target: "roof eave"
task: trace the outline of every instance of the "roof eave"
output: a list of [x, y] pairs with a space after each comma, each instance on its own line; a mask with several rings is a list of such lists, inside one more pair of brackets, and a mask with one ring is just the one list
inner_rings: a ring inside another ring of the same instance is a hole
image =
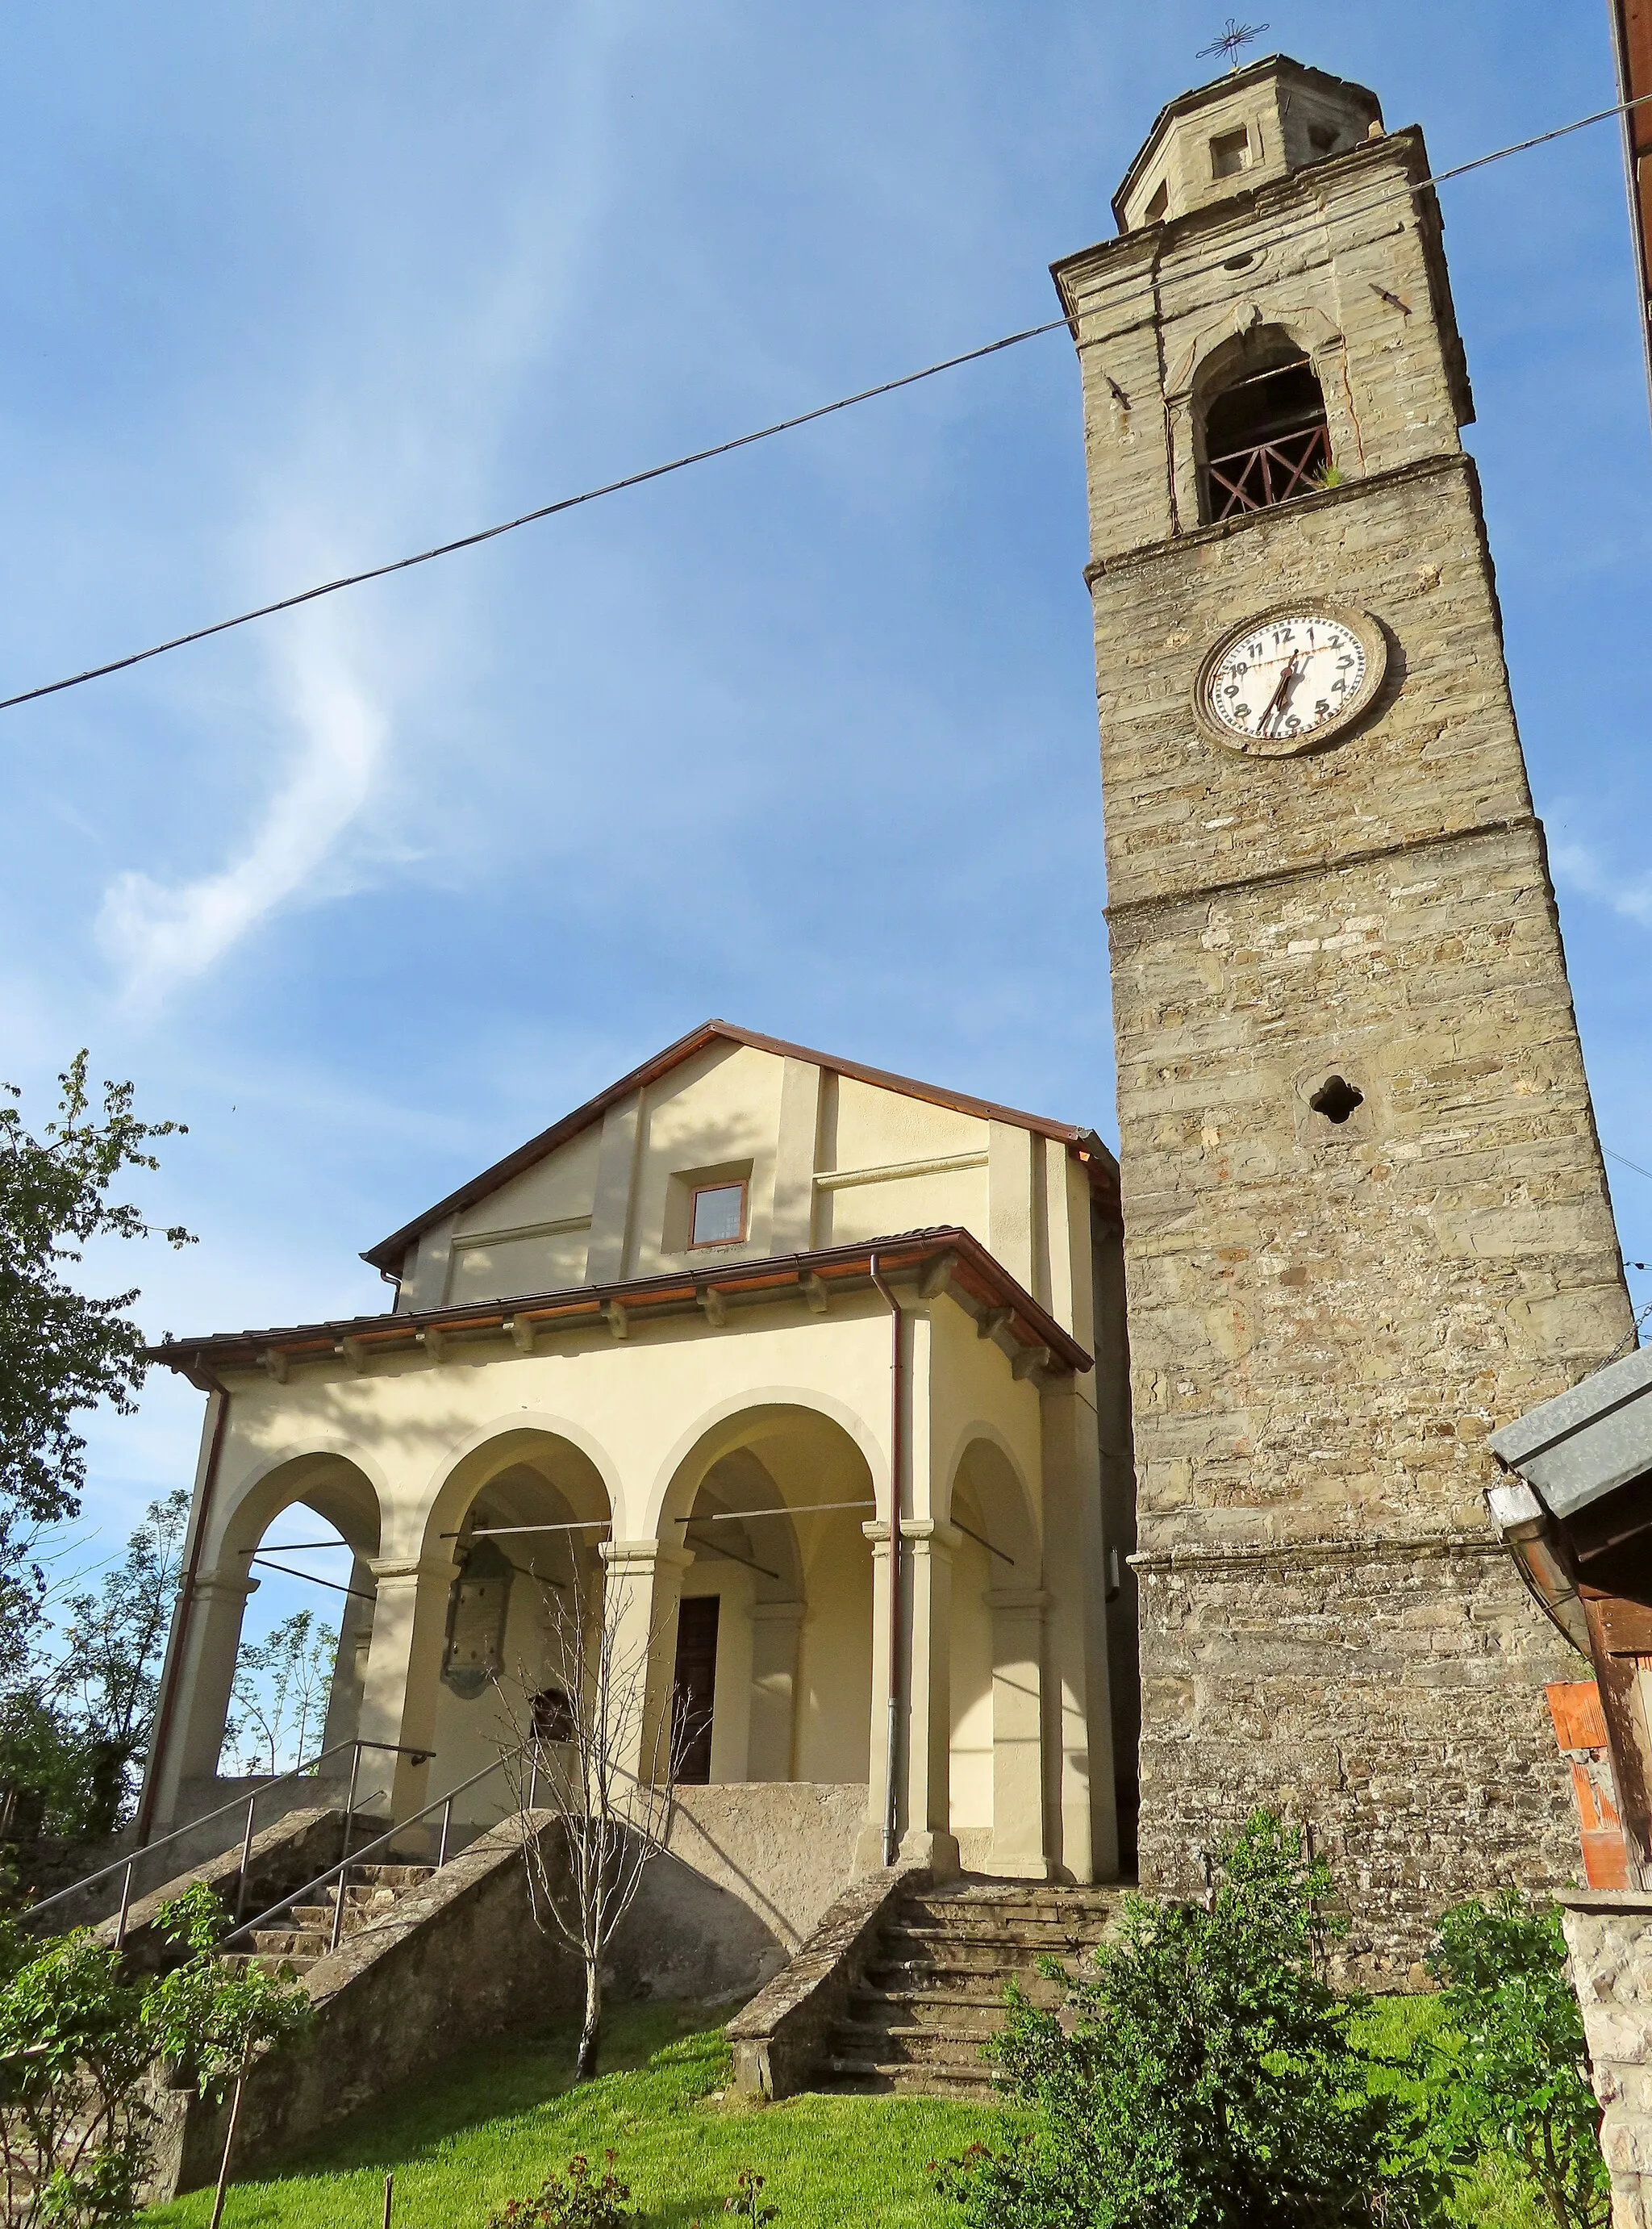
[[467, 1306], [390, 1313], [305, 1325], [166, 1341], [145, 1351], [146, 1357], [209, 1388], [219, 1368], [260, 1367], [267, 1354], [294, 1361], [331, 1359], [349, 1340], [359, 1354], [415, 1346], [423, 1332], [495, 1333], [517, 1320], [547, 1329], [601, 1322], [613, 1303], [627, 1311], [681, 1312], [697, 1307], [702, 1294], [714, 1289], [726, 1298], [782, 1296], [817, 1276], [827, 1287], [867, 1279], [873, 1255], [890, 1276], [909, 1277], [948, 1254], [955, 1257], [954, 1276], [980, 1303], [1010, 1308], [1009, 1331], [1021, 1349], [1045, 1349], [1051, 1369], [1081, 1374], [1094, 1367], [1094, 1359], [994, 1258], [972, 1233], [950, 1226], [794, 1255], [752, 1257], [712, 1268], [596, 1286], [581, 1286]]

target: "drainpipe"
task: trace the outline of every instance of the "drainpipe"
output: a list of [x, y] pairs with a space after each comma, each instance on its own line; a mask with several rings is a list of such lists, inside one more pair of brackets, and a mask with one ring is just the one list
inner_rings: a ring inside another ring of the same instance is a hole
[[180, 1587], [174, 1632], [163, 1671], [162, 1687], [150, 1742], [148, 1764], [133, 1826], [138, 1847], [144, 1847], [149, 1840], [160, 1772], [175, 1707], [203, 1540], [226, 1429], [230, 1401], [229, 1391], [215, 1372], [200, 1369], [218, 1404], [202, 1488], [200, 1503]]
[[903, 1364], [902, 1338], [902, 1313], [893, 1293], [880, 1274], [878, 1258], [874, 1251], [870, 1262], [871, 1281], [890, 1306], [891, 1320], [890, 1513], [889, 1546], [889, 1615], [886, 1781], [883, 1856], [885, 1867], [893, 1867], [897, 1855], [898, 1789], [897, 1777], [902, 1630], [901, 1596], [901, 1527], [903, 1461]]

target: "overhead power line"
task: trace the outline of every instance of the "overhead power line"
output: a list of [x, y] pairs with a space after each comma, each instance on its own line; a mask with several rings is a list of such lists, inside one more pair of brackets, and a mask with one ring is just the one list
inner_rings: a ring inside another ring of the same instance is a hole
[[[102, 678], [181, 648], [332, 594], [472, 549], [536, 523], [762, 442], [1069, 326], [1067, 318], [1058, 318], [1032, 325], [761, 427], [530, 509], [517, 516], [398, 558], [340, 575], [55, 680], [0, 698], [0, 712]], [[1613, 118], [1622, 117], [1652, 99], [1649, 94], [1601, 110], [1425, 177], [1402, 190], [1411, 195]], [[1200, 274], [1197, 267], [1175, 272], [1179, 280]], [[1317, 215], [1302, 230], [1321, 229], [1326, 219]]]

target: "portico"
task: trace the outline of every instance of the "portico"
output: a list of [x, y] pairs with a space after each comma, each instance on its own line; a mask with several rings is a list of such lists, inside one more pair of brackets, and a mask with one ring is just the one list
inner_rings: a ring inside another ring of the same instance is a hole
[[[1127, 1553], [1128, 1438], [1103, 1449], [1109, 1404], [1123, 1415], [1117, 1330], [1096, 1320], [1115, 1243], [1105, 1149], [878, 1080], [711, 1025], [515, 1158], [399, 1238], [400, 1306], [380, 1316], [172, 1343], [157, 1352], [209, 1394], [190, 1550], [195, 1572], [171, 1639], [170, 1718], [152, 1772], [158, 1826], [209, 1808], [253, 1553], [282, 1512], [302, 1504], [336, 1525], [355, 1553], [325, 1740], [381, 1742], [372, 1790], [397, 1817], [477, 1775], [548, 1704], [558, 1616], [606, 1601], [647, 1674], [647, 1724], [704, 1712], [685, 1775], [713, 1783], [864, 1789], [859, 1867], [900, 1860], [1023, 1878], [1109, 1879], [1118, 1872], [1121, 1828], [1107, 1629], [1109, 1559]], [[570, 1163], [588, 1179], [584, 1253], [620, 1273], [523, 1293], [515, 1264], [569, 1245], [557, 1186]], [[696, 1192], [738, 1188], [738, 1236], [692, 1243]], [[509, 1779], [495, 1772], [460, 1798], [459, 1816], [481, 1825], [511, 1808]], [[1041, 1292], [1014, 1275], [989, 1244], [994, 1226]], [[606, 1168], [618, 1198], [619, 1243], [602, 1225]], [[852, 1159], [840, 1150], [853, 1123], [884, 1128]], [[639, 1732], [634, 1770], [659, 1754]]]

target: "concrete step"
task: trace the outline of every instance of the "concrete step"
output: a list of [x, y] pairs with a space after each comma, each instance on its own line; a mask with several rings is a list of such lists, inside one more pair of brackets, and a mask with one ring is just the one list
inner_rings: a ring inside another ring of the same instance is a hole
[[850, 2090], [858, 2094], [914, 2094], [955, 2097], [962, 2101], [990, 2102], [1001, 2093], [988, 2074], [960, 2067], [922, 2066], [834, 2054], [826, 2064], [822, 2086], [833, 2090]]
[[858, 2026], [879, 2025], [916, 2027], [988, 2035], [995, 2033], [1005, 2025], [1005, 2007], [1000, 1997], [961, 2000], [955, 1996], [939, 1997], [916, 1993], [858, 1992], [851, 1999], [850, 2022]]
[[842, 2058], [887, 2065], [947, 2066], [985, 2079], [990, 2065], [981, 2055], [981, 2047], [992, 2032], [954, 2027], [850, 2021], [840, 2023], [833, 2033], [834, 2052]]
[[305, 1928], [272, 1928], [254, 1930], [253, 1934], [254, 1955], [291, 1958], [304, 1957], [312, 1960], [325, 1955], [328, 1945], [328, 1938], [322, 1930]]
[[1044, 1958], [1076, 1975], [1104, 1933], [1119, 1901], [1116, 1890], [974, 1881], [910, 1893], [890, 1911], [845, 2018], [835, 2027], [824, 2078], [832, 2088], [911, 2091], [983, 2098], [996, 2095], [992, 2067], [981, 2056], [981, 2046], [1006, 2023], [1005, 1992], [1013, 1982], [1034, 2004], [1054, 2007], [1063, 2000], [1063, 1985], [1036, 1970]]
[[987, 1897], [967, 1893], [929, 1892], [903, 1899], [903, 1910], [914, 1919], [962, 1929], [973, 1924], [1051, 1926], [1074, 1930], [1088, 1936], [1101, 1933], [1116, 1909], [1116, 1898], [1106, 1893], [1100, 1897], [1070, 1891]]
[[1038, 1959], [1049, 1956], [1074, 1969], [1085, 1956], [1082, 1945], [1077, 1951], [1065, 1945], [1026, 1945], [1000, 1938], [949, 1937], [937, 1932], [917, 1937], [903, 1929], [887, 1930], [880, 1941], [878, 1962], [919, 1973], [1001, 1974], [1035, 1974]]

